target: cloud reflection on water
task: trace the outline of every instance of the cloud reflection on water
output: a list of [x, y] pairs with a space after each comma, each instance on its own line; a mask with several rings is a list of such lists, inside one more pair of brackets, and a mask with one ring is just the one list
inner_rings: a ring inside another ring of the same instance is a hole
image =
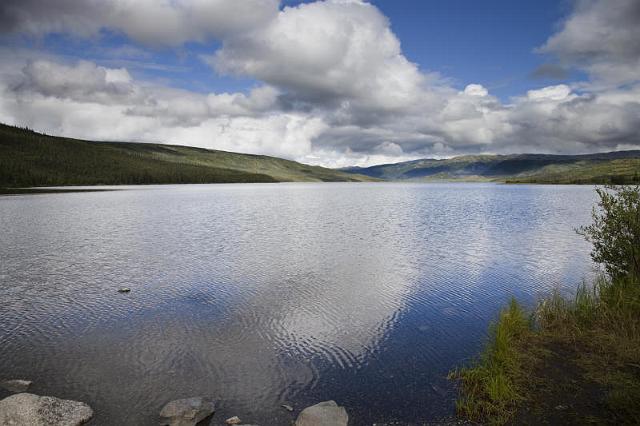
[[[4, 303], [0, 318], [0, 372], [12, 371], [36, 379], [47, 392], [86, 400], [95, 406], [99, 423], [128, 422], [155, 424], [155, 415], [166, 400], [205, 393], [221, 399], [221, 413], [246, 413], [246, 419], [267, 424], [287, 424], [288, 416], [278, 405], [328, 393], [343, 394], [363, 422], [412, 404], [418, 393], [397, 392], [385, 398], [387, 405], [370, 406], [384, 388], [403, 389], [423, 388], [426, 375], [448, 369], [476, 347], [488, 321], [509, 292], [530, 295], [545, 288], [549, 277], [561, 275], [574, 285], [588, 268], [587, 248], [570, 229], [586, 220], [593, 197], [590, 188], [487, 185], [359, 184], [282, 184], [167, 187], [157, 190], [28, 196], [0, 199], [0, 230], [8, 243], [0, 248], [2, 258], [0, 295]], [[114, 291], [123, 284], [134, 290], [124, 297]]]

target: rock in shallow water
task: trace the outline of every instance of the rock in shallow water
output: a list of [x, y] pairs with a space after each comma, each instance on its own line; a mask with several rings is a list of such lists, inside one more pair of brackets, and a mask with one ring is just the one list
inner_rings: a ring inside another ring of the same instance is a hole
[[11, 392], [17, 392], [15, 393], [25, 392], [32, 383], [31, 381], [18, 379], [12, 380], [7, 380], [0, 383], [0, 387], [1, 387]]
[[69, 400], [64, 400], [52, 397], [42, 396], [26, 393], [21, 393], [7, 397], [0, 402], [0, 425], [11, 425], [20, 426], [24, 425], [35, 426], [76, 426], [81, 425], [90, 420], [93, 415], [93, 410], [85, 403]]
[[215, 412], [215, 403], [211, 399], [200, 397], [189, 398], [171, 401], [164, 406], [160, 413], [161, 420], [160, 424], [168, 426], [194, 426], [199, 422], [211, 415]]
[[295, 426], [347, 426], [348, 422], [348, 415], [344, 407], [339, 407], [335, 401], [325, 401], [304, 409], [297, 418]]
[[226, 420], [225, 421], [226, 424], [231, 425], [237, 425], [241, 424], [241, 420], [239, 417], [235, 416], [231, 417]]

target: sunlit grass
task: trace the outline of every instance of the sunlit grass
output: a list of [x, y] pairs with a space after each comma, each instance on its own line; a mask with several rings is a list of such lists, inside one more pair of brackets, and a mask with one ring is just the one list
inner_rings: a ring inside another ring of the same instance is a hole
[[457, 412], [463, 416], [476, 421], [489, 421], [493, 423], [504, 423], [511, 417], [516, 403], [522, 399], [516, 381], [521, 374], [523, 358], [517, 348], [522, 341], [530, 331], [530, 325], [525, 313], [516, 300], [512, 299], [507, 309], [501, 312], [497, 321], [491, 328], [491, 337], [479, 360], [473, 366], [455, 371], [450, 374], [451, 378], [461, 379], [462, 395], [456, 404]]

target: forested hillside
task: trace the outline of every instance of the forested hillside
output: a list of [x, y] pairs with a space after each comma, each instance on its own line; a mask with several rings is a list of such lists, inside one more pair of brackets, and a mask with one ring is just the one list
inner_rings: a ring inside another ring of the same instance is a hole
[[63, 185], [90, 185], [200, 183], [313, 181], [353, 181], [370, 180], [369, 178], [320, 167], [307, 165], [273, 157], [234, 153], [181, 146], [140, 143], [97, 142], [49, 136], [25, 129], [0, 124], [0, 187], [58, 186]]

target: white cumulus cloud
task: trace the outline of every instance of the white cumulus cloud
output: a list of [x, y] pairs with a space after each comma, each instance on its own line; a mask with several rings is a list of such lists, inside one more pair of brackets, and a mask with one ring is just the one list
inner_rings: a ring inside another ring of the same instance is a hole
[[388, 19], [373, 4], [357, 0], [317, 1], [280, 9], [277, 0], [213, 1], [53, 0], [49, 1], [26, 0], [0, 4], [0, 29], [25, 34], [44, 34], [54, 31], [94, 37], [104, 28], [127, 35], [126, 60], [142, 45], [175, 45], [217, 37], [222, 47], [202, 57], [216, 72], [255, 79], [255, 86], [243, 92], [195, 92], [135, 78], [124, 62], [112, 67], [86, 60], [75, 61], [42, 52], [0, 49], [0, 121], [29, 126], [49, 133], [96, 139], [162, 142], [271, 155], [330, 166], [363, 165], [428, 157], [482, 152], [501, 153], [526, 152], [568, 153], [640, 148], [640, 83], [638, 79], [638, 0], [622, 0], [613, 3], [602, 0], [578, 0], [573, 11], [540, 50], [557, 57], [564, 67], [578, 67], [590, 74], [587, 81], [537, 88], [503, 102], [481, 84], [471, 83], [460, 90], [434, 72], [423, 71], [406, 57]]

